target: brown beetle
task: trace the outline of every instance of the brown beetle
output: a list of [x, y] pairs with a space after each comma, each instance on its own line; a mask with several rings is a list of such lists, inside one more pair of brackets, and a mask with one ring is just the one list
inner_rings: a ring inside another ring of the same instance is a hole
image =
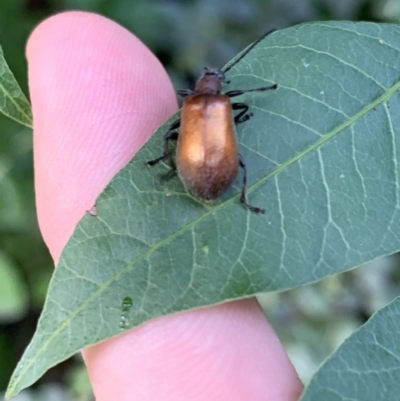
[[[164, 136], [164, 148], [163, 155], [153, 160], [147, 162], [147, 166], [152, 166], [163, 160], [170, 158], [169, 145], [169, 140], [178, 140], [176, 152], [176, 168], [181, 179], [187, 189], [201, 199], [207, 202], [213, 201], [226, 191], [236, 177], [239, 165], [243, 170], [242, 187], [240, 201], [244, 207], [255, 213], [264, 213], [263, 209], [249, 205], [246, 200], [247, 171], [245, 162], [238, 151], [235, 124], [241, 123], [250, 119], [254, 115], [248, 112], [249, 106], [245, 103], [231, 103], [230, 98], [250, 92], [256, 92], [277, 89], [278, 84], [252, 89], [232, 90], [221, 95], [222, 83], [229, 83], [225, 78], [225, 73], [238, 63], [256, 44], [275, 30], [268, 32], [257, 41], [250, 45], [246, 51], [228, 67], [223, 70], [210, 70], [205, 68], [202, 76], [198, 79], [194, 90], [177, 90], [178, 95], [184, 97], [181, 118], [172, 123]], [[233, 110], [241, 110], [236, 116], [231, 115]], [[175, 166], [171, 159], [172, 166], [175, 170]]]

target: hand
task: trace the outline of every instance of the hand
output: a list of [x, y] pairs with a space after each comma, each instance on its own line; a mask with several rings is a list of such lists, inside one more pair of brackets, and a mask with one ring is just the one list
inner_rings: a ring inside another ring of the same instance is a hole
[[[156, 128], [177, 110], [176, 96], [167, 75], [158, 61], [138, 39], [119, 25], [98, 15], [80, 12], [70, 12], [57, 15], [45, 21], [35, 29], [28, 42], [29, 81], [34, 119], [34, 151], [37, 210], [41, 232], [56, 263], [77, 222], [94, 204], [97, 196], [111, 179], [132, 157]], [[83, 354], [97, 401], [134, 400], [190, 401], [195, 400], [260, 401], [264, 400], [293, 401], [301, 394], [302, 386], [280, 343], [255, 299], [248, 299], [156, 319], [114, 338], [84, 350]]]

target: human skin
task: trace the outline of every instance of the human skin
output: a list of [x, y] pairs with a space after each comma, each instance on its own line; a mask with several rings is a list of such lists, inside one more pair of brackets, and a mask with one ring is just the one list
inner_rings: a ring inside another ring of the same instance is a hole
[[[173, 88], [163, 68], [151, 52], [133, 35], [117, 24], [101, 16], [80, 12], [68, 12], [48, 18], [35, 29], [28, 41], [29, 86], [34, 118], [34, 159], [37, 212], [41, 232], [55, 263], [78, 221], [94, 204], [96, 198], [109, 181], [133, 156], [158, 126], [178, 109]], [[238, 401], [296, 401], [303, 388], [283, 348], [254, 298], [159, 318], [111, 339], [83, 350], [83, 355], [97, 401], [133, 400]]]

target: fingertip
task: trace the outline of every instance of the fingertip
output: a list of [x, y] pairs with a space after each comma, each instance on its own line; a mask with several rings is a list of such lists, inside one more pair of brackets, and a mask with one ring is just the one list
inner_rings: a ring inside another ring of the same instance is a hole
[[27, 55], [29, 67], [29, 84], [34, 120], [34, 152], [36, 199], [39, 223], [44, 239], [56, 261], [79, 219], [94, 203], [97, 196], [115, 174], [125, 165], [159, 125], [177, 109], [176, 99], [172, 85], [164, 69], [156, 58], [142, 42], [121, 26], [99, 15], [83, 12], [65, 12], [51, 17], [40, 24], [30, 36], [27, 46]]

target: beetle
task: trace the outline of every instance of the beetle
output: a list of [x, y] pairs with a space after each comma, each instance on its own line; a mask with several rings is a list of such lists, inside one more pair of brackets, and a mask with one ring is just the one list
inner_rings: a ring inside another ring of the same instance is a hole
[[[265, 210], [248, 204], [246, 199], [247, 171], [245, 162], [238, 150], [235, 125], [249, 120], [254, 115], [248, 111], [249, 107], [246, 103], [231, 102], [229, 99], [250, 92], [259, 92], [278, 89], [278, 84], [251, 89], [233, 90], [221, 94], [222, 83], [229, 84], [224, 74], [246, 56], [250, 50], [274, 30], [268, 32], [247, 48], [245, 52], [236, 60], [224, 69], [211, 69], [205, 68], [202, 76], [197, 80], [194, 90], [178, 90], [177, 94], [184, 98], [182, 108], [181, 117], [172, 123], [164, 136], [163, 155], [147, 162], [147, 166], [152, 166], [166, 159], [170, 160], [173, 171], [177, 170], [179, 177], [189, 192], [206, 202], [211, 202], [224, 193], [229, 187], [237, 175], [239, 166], [243, 169], [243, 175], [240, 202], [245, 208], [255, 213], [264, 213]], [[176, 167], [170, 156], [169, 142], [173, 140], [177, 140], [176, 155]], [[233, 117], [233, 111], [240, 111], [237, 115]]]

